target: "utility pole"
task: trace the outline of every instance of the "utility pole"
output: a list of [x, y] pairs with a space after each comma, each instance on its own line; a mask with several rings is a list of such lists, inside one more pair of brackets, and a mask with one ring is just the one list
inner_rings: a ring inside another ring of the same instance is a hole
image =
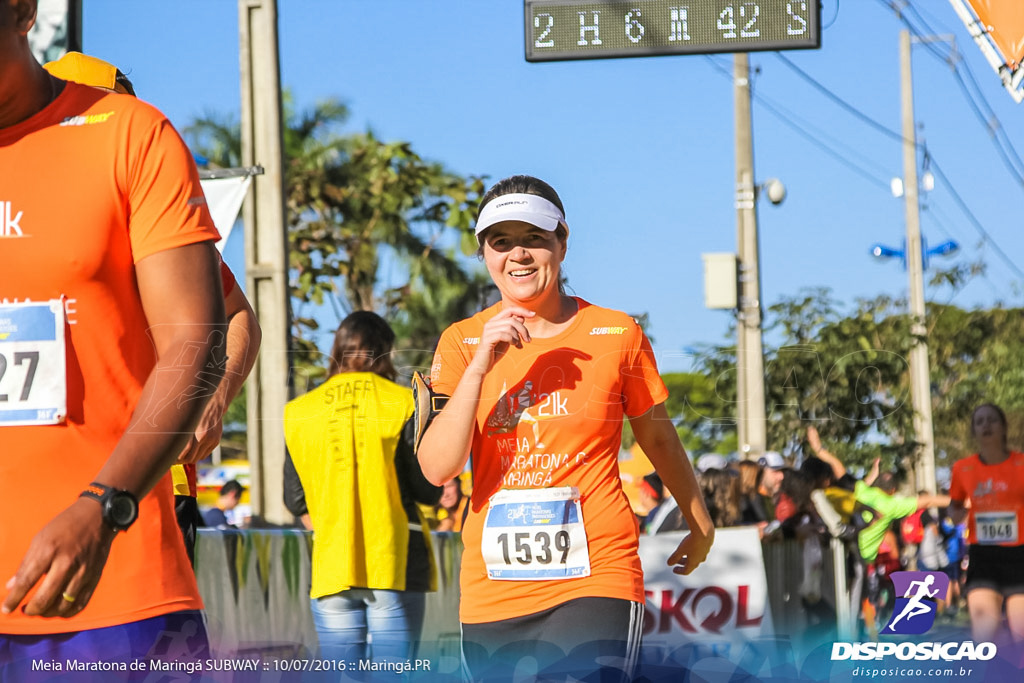
[[916, 439], [921, 445], [915, 464], [915, 490], [924, 489], [934, 493], [936, 489], [935, 462], [928, 349], [926, 335], [922, 245], [920, 229], [916, 139], [913, 102], [911, 55], [911, 36], [907, 30], [901, 30], [900, 36], [901, 108], [903, 144], [904, 187], [906, 226], [906, 259], [909, 278], [909, 309], [912, 319], [912, 334], [914, 339], [910, 354], [911, 395], [914, 413], [913, 422]]
[[762, 347], [758, 233], [757, 226], [756, 191], [754, 177], [749, 62], [747, 53], [736, 53], [734, 57], [734, 85], [737, 234], [740, 288], [737, 321], [737, 421], [740, 457], [744, 459], [758, 459], [766, 450], [766, 429], [763, 352]]
[[288, 398], [289, 340], [290, 327], [287, 272], [287, 248], [284, 197], [282, 126], [276, 0], [239, 0], [242, 164], [246, 166], [263, 165], [266, 174], [254, 178], [252, 189], [244, 204], [247, 293], [262, 328], [263, 337], [262, 348], [247, 384], [248, 453], [251, 469], [251, 498], [253, 513], [272, 523], [287, 523], [291, 518], [283, 505], [283, 469], [284, 455], [283, 408]]

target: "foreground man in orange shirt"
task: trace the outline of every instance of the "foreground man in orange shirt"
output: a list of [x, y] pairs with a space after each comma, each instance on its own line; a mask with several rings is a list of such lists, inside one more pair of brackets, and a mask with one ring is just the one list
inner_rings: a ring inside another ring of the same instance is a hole
[[0, 679], [22, 680], [34, 659], [63, 663], [69, 660], [121, 670], [137, 658], [203, 656], [208, 652], [199, 596], [177, 528], [168, 469], [189, 442], [204, 407], [223, 373], [224, 315], [213, 226], [189, 151], [164, 116], [135, 98], [62, 81], [46, 73], [31, 54], [26, 36], [35, 19], [36, 0], [0, 0], [0, 303], [0, 353], [7, 370], [0, 382], [0, 478], [8, 491], [0, 500], [0, 577], [5, 584], [0, 609]]
[[[226, 346], [227, 358], [222, 379], [205, 409], [190, 443], [171, 470], [175, 499], [176, 514], [190, 562], [194, 565], [194, 554], [198, 527], [205, 526], [197, 502], [197, 463], [209, 456], [220, 443], [223, 430], [223, 419], [253, 366], [261, 343], [262, 333], [254, 312], [226, 263], [221, 259], [219, 264], [223, 291], [227, 336]], [[124, 74], [114, 66], [95, 57], [70, 51], [58, 60], [43, 65], [45, 70], [60, 79], [135, 96], [134, 86]]]

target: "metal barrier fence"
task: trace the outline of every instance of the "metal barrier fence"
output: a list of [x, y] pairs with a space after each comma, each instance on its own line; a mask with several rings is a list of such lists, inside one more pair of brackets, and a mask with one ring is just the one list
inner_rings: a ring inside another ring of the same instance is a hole
[[[312, 533], [300, 530], [201, 530], [198, 535], [196, 551], [196, 571], [199, 588], [206, 606], [209, 633], [214, 652], [224, 656], [251, 653], [289, 657], [309, 657], [315, 654], [317, 640], [309, 601]], [[434, 533], [434, 549], [438, 570], [438, 591], [427, 595], [425, 621], [420, 655], [458, 659], [460, 631], [458, 619], [459, 577], [462, 543], [458, 533]], [[798, 541], [775, 541], [762, 543], [768, 596], [776, 634], [801, 634], [810, 627], [809, 610], [801, 602], [799, 587], [802, 580], [802, 550]], [[845, 564], [841, 542], [832, 541], [831, 552], [823, 552], [822, 600], [836, 613], [840, 637], [853, 629], [845, 583]]]

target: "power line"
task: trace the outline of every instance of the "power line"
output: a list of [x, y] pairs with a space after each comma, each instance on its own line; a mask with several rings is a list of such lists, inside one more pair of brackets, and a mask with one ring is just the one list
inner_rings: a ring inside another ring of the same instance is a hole
[[[889, 190], [889, 184], [866, 169], [849, 160], [842, 152], [837, 151], [821, 140], [807, 131], [809, 124], [803, 125], [791, 120], [795, 117], [786, 114], [781, 106], [777, 106], [768, 100], [762, 95], [752, 90], [752, 98], [778, 119], [782, 123], [851, 170], [875, 185], [887, 191]], [[705, 57], [718, 72], [731, 81], [733, 80], [733, 74], [707, 54]]]
[[[833, 137], [827, 132], [785, 106], [759, 92], [753, 92], [755, 99], [759, 104], [774, 108], [776, 115], [782, 114], [790, 123], [795, 124], [809, 136], [817, 138], [823, 145], [827, 145], [843, 156], [843, 161], [854, 165], [858, 165], [866, 172], [886, 179], [889, 175], [889, 170], [887, 166], [865, 155], [858, 150]], [[860, 164], [855, 163], [852, 159], [858, 159]], [[888, 187], [887, 183], [881, 182]]]
[[[1008, 266], [1020, 277], [1024, 278], [1024, 273], [1005, 253], [988, 233], [974, 214], [970, 210], [949, 179], [942, 171], [934, 157], [927, 150], [922, 143], [918, 142], [917, 147], [923, 151], [941, 179], [949, 190], [958, 205], [978, 232]], [[890, 129], [861, 111], [838, 96], [828, 88], [800, 69], [786, 58], [776, 53], [787, 66], [789, 66], [831, 100], [839, 105], [876, 129], [890, 137], [903, 141], [903, 136]]]
[[921, 210], [923, 214], [929, 217], [930, 221], [940, 229], [948, 239], [954, 239], [954, 237], [950, 230], [935, 210], [935, 205], [931, 202], [922, 202]]
[[1024, 273], [1006, 254], [992, 238], [984, 228], [981, 223], [969, 208], [941, 168], [935, 158], [931, 156], [931, 166], [946, 186], [963, 213], [967, 216], [969, 220], [985, 241], [1017, 276], [1024, 279]]
[[[892, 0], [877, 0], [882, 4], [894, 11], [898, 18], [932, 55], [950, 67], [954, 78], [965, 98], [969, 107], [978, 119], [991, 139], [1002, 161], [1018, 183], [1024, 186], [1024, 164], [994, 110], [989, 103], [972, 72], [955, 47], [951, 45], [950, 56], [945, 55], [932, 43], [923, 39], [927, 36], [937, 33], [910, 2], [906, 0], [898, 5]], [[901, 10], [906, 9], [915, 15], [917, 19], [924, 27], [923, 33]], [[965, 81], [962, 72], [966, 72], [975, 89], [976, 94], [972, 94]], [[982, 112], [982, 105], [988, 113]], [[951, 55], [956, 55], [959, 59], [954, 59]]]
[[[950, 239], [954, 239], [947, 224], [948, 223], [957, 224], [945, 212], [943, 208], [936, 202], [929, 199], [927, 205], [927, 209], [926, 214]], [[984, 267], [984, 261], [981, 261], [982, 271], [977, 274], [988, 286], [997, 299], [1003, 295], [989, 277]], [[983, 256], [981, 252], [986, 243], [983, 237], [980, 242], [974, 247], [979, 253], [979, 257]], [[963, 248], [967, 245], [961, 245]]]
[[801, 69], [780, 52], [775, 52], [776, 57], [807, 82], [833, 102], [865, 123], [886, 135], [900, 142], [905, 141], [902, 134], [882, 124], [861, 111], [838, 96], [825, 86]]

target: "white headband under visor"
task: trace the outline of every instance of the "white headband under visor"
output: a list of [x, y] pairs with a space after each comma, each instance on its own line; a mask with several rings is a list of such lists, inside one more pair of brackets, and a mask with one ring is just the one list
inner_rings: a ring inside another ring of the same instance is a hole
[[568, 229], [562, 212], [555, 204], [540, 196], [522, 193], [512, 193], [495, 198], [485, 205], [480, 213], [474, 233], [479, 237], [484, 230], [498, 223], [508, 221], [523, 221], [547, 231], [554, 231], [560, 223]]

